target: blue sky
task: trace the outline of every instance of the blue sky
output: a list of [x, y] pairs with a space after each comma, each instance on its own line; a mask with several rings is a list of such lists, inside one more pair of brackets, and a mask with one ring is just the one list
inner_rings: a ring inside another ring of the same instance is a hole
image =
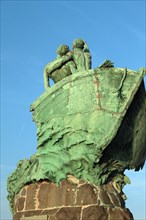
[[[45, 65], [52, 60], [56, 58], [56, 49], [61, 44], [67, 44], [72, 48], [72, 43], [75, 38], [83, 38], [87, 43], [92, 54], [92, 59], [93, 67], [100, 65], [105, 59], [109, 59], [114, 62], [116, 67], [125, 67], [135, 70], [145, 66], [146, 55], [145, 44], [146, 39], [145, 20], [146, 13], [145, 10], [145, 1], [140, 0], [136, 1], [53, 1], [3, 1], [1, 3], [1, 191], [1, 219], [12, 219], [7, 201], [6, 182], [7, 177], [15, 168], [19, 160], [29, 157], [36, 152], [36, 127], [32, 120], [32, 115], [29, 111], [30, 104], [39, 96], [44, 92], [43, 81], [43, 70]], [[139, 172], [126, 172], [132, 181], [131, 185], [126, 186], [124, 190], [128, 198], [126, 204], [133, 214], [136, 220], [144, 220], [146, 216], [145, 210], [146, 206], [145, 199], [146, 187], [145, 189], [146, 179], [145, 173], [146, 171], [146, 165], [143, 170]]]

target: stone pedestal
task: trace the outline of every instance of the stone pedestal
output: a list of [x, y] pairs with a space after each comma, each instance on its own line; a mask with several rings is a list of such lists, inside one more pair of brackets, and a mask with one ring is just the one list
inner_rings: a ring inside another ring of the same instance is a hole
[[79, 181], [73, 177], [68, 180], [62, 180], [60, 186], [48, 181], [41, 181], [36, 183], [32, 183], [23, 187], [21, 191], [15, 196], [14, 203], [14, 216], [13, 220], [41, 220], [94, 220], [133, 220], [133, 217], [129, 210], [125, 208], [125, 203], [122, 197], [122, 193], [118, 192], [117, 186], [111, 182], [105, 185], [99, 187], [89, 183], [81, 180]]

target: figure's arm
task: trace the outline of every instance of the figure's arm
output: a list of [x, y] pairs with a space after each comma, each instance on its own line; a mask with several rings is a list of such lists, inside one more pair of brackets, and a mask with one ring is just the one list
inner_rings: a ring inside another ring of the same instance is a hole
[[47, 68], [45, 68], [44, 73], [44, 88], [47, 89], [50, 87], [49, 80], [49, 76], [47, 72]]
[[50, 87], [49, 82], [49, 75], [50, 77], [52, 73], [63, 66], [66, 62], [73, 60], [73, 56], [72, 52], [68, 52], [66, 55], [59, 58], [58, 58], [50, 63], [47, 64], [44, 71], [44, 85], [45, 89], [48, 89]]
[[85, 52], [84, 54], [85, 58], [85, 65], [87, 70], [91, 69], [92, 63], [91, 58], [91, 54], [89, 52]]
[[53, 61], [47, 64], [45, 68], [47, 69], [47, 73], [48, 75], [52, 73], [54, 71], [59, 68], [64, 64], [69, 61], [73, 59], [73, 56], [71, 52], [67, 53], [66, 55], [56, 59], [56, 60]]

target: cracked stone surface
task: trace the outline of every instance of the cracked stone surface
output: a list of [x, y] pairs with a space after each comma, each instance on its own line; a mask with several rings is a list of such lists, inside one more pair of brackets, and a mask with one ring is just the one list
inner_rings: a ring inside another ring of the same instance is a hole
[[[51, 182], [46, 181], [42, 181], [37, 183], [33, 183], [26, 186], [16, 195], [15, 200], [15, 205], [14, 220], [21, 220], [22, 216], [25, 217], [47, 215], [48, 220], [94, 220], [92, 219], [101, 220], [116, 220], [114, 219], [123, 220], [133, 220], [133, 217], [129, 210], [125, 208], [125, 203], [123, 198], [123, 193], [118, 193], [112, 182], [102, 186], [97, 186], [90, 183], [82, 180], [72, 184], [69, 180], [63, 180], [59, 186]], [[124, 205], [121, 206], [121, 201], [122, 200]], [[115, 200], [112, 198], [116, 198]]]

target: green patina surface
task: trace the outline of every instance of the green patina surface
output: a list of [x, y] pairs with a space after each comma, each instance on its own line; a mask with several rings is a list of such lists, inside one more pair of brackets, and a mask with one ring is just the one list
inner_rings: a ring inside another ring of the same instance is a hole
[[113, 179], [121, 185], [121, 190], [127, 180], [124, 174], [125, 169], [138, 169], [142, 168], [146, 154], [146, 122], [146, 109], [144, 85], [142, 80], [144, 75], [144, 70], [135, 71], [119, 68], [96, 68], [98, 69], [85, 70], [69, 76], [58, 82], [52, 87], [47, 89], [31, 106], [31, 111], [33, 111], [33, 119], [36, 123], [37, 127], [37, 136], [38, 142], [37, 149], [37, 153], [27, 160], [21, 160], [18, 165], [16, 170], [8, 177], [8, 199], [13, 210], [13, 198], [21, 189], [26, 184], [44, 179], [47, 179], [59, 184], [62, 179], [67, 178], [67, 174], [72, 174], [77, 178], [81, 178], [97, 185], [104, 184]]

